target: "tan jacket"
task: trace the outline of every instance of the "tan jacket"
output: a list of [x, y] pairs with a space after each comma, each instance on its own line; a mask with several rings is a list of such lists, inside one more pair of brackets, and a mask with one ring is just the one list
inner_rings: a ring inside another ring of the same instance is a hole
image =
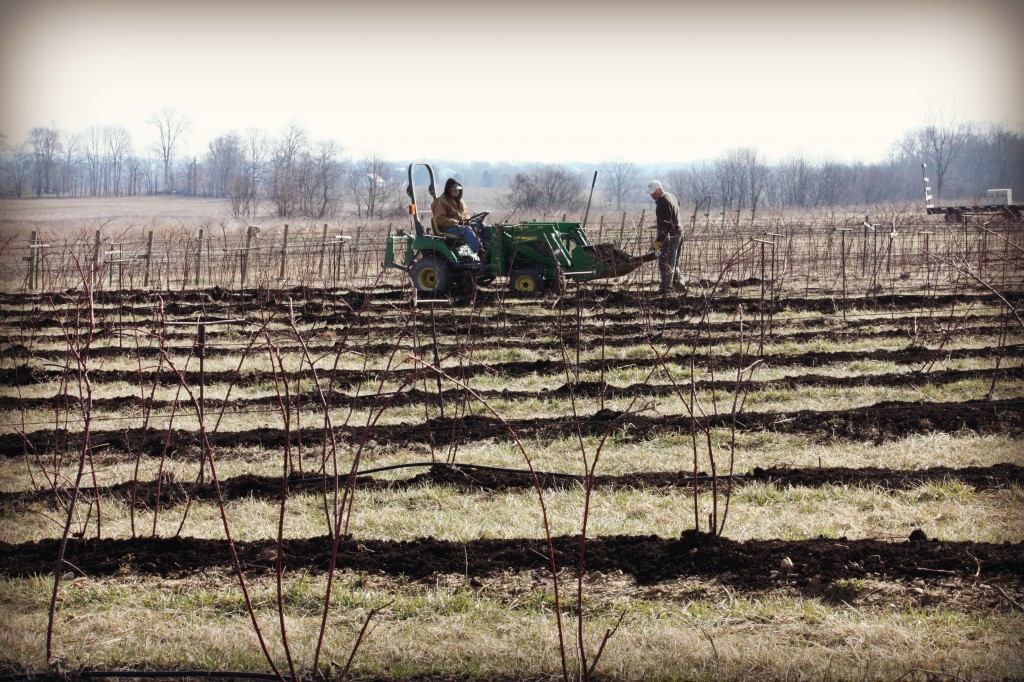
[[465, 224], [470, 215], [465, 203], [460, 199], [454, 199], [446, 193], [436, 198], [431, 204], [432, 218], [434, 226], [438, 228], [449, 227], [461, 224]]

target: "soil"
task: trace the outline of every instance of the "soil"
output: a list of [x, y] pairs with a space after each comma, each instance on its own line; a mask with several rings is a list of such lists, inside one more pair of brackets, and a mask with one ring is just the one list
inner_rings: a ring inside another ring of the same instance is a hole
[[[649, 291], [569, 287], [560, 300], [478, 290], [473, 307], [464, 300], [436, 312], [444, 320], [445, 340], [434, 347], [430, 330], [435, 312], [425, 308], [410, 316], [408, 288], [346, 290], [99, 292], [96, 334], [109, 345], [121, 327], [144, 327], [162, 319], [254, 317], [259, 311], [286, 320], [289, 298], [314, 355], [330, 357], [345, 347], [383, 356], [401, 339], [404, 351], [445, 357], [464, 352], [463, 339], [471, 339], [471, 350], [518, 348], [558, 358], [560, 348], [633, 347], [640, 338], [669, 348], [669, 362], [689, 364], [694, 337], [739, 342], [738, 322], [704, 323], [704, 310], [733, 315], [742, 305], [747, 342], [767, 316], [772, 343], [826, 340], [837, 342], [906, 339], [902, 349], [768, 354], [761, 359], [773, 367], [813, 368], [848, 362], [877, 361], [918, 369], [936, 361], [999, 357], [1019, 366], [1024, 344], [947, 350], [948, 339], [1006, 334], [1003, 300], [985, 293], [934, 296], [892, 295], [771, 299], [771, 283], [750, 279], [725, 282], [715, 298], [652, 297]], [[981, 613], [1020, 609], [1024, 598], [1024, 543], [947, 542], [928, 538], [920, 529], [899, 537], [736, 541], [691, 530], [693, 519], [681, 519], [677, 537], [616, 535], [587, 539], [582, 567], [578, 537], [491, 539], [457, 542], [427, 538], [404, 541], [320, 537], [284, 540], [280, 552], [285, 571], [323, 574], [332, 569], [392, 583], [445, 584], [501, 596], [525, 583], [533, 591], [550, 590], [552, 568], [569, 580], [582, 569], [589, 591], [617, 592], [632, 598], [691, 600], [708, 592], [804, 595], [870, 610], [874, 594], [896, 609], [934, 606]], [[60, 574], [65, 580], [230, 580], [236, 566], [248, 576], [273, 576], [279, 551], [275, 540], [244, 542], [182, 538], [141, 537], [125, 539], [69, 539], [61, 565], [59, 539], [13, 545], [0, 542], [0, 576], [19, 577]], [[849, 410], [741, 413], [734, 424], [740, 430], [804, 435], [816, 441], [844, 440], [877, 444], [918, 433], [967, 431], [1024, 438], [1024, 399], [946, 403], [888, 402]], [[513, 430], [520, 438], [552, 439], [580, 433], [636, 441], [696, 429], [693, 418], [600, 410], [577, 420], [545, 417], [507, 421], [479, 415], [373, 428], [337, 427], [334, 434], [345, 443], [375, 446], [505, 440]], [[78, 291], [58, 295], [0, 294], [7, 368], [0, 371], [0, 386], [15, 387], [73, 379], [65, 351], [35, 350], [39, 345], [64, 345], [64, 325], [73, 324], [82, 302]], [[763, 482], [792, 487], [838, 485], [900, 490], [955, 481], [979, 490], [1002, 490], [1024, 484], [1024, 468], [1012, 463], [988, 467], [934, 468], [911, 471], [876, 468], [760, 468], [717, 480], [725, 488]], [[192, 500], [281, 499], [283, 478], [241, 475], [212, 484], [168, 480], [131, 483], [81, 491], [84, 496], [123, 500], [141, 509], [182, 505]], [[401, 481], [362, 476], [354, 483], [362, 490], [442, 485], [473, 492], [576, 488], [586, 483], [579, 476], [433, 464]], [[751, 390], [822, 386], [925, 386], [977, 379], [1005, 382], [1024, 379], [1022, 366], [985, 370], [943, 370], [836, 377], [815, 373], [745, 384]], [[350, 397], [342, 392], [380, 378], [363, 370], [327, 374], [330, 405], [370, 409], [384, 405], [461, 405], [466, 393], [450, 388], [440, 396], [422, 388], [423, 370], [389, 370], [388, 377], [418, 387], [385, 397]], [[118, 429], [92, 432], [90, 445], [115, 454], [196, 458], [205, 445], [194, 431]], [[457, 370], [460, 377], [496, 374], [510, 379], [652, 366], [647, 360], [609, 359], [573, 364], [562, 360], [473, 364]], [[125, 337], [124, 348], [107, 345], [90, 354], [91, 381], [139, 383], [139, 371], [113, 369], [129, 358], [151, 367], [161, 351], [153, 346], [137, 348]], [[0, 457], [52, 455], [82, 448], [79, 434], [50, 430], [0, 436]], [[689, 472], [647, 472], [621, 476], [597, 476], [592, 485], [607, 489], [688, 490], [695, 484]], [[669, 384], [612, 385], [577, 381], [544, 392], [549, 396], [581, 395], [620, 398], [673, 395], [677, 389]], [[277, 428], [207, 434], [209, 445], [219, 452], [241, 445], [277, 450], [300, 436]], [[66, 503], [67, 489], [0, 493], [2, 515], [24, 505]], [[51, 397], [30, 400], [0, 399], [0, 410], [75, 408], [78, 400], [61, 390]], [[750, 363], [751, 355], [710, 356], [698, 345], [692, 361], [727, 376]], [[112, 412], [166, 408], [170, 404], [130, 396], [96, 399], [93, 408]], [[206, 384], [273, 384], [272, 372], [206, 372]], [[251, 323], [242, 335], [212, 334], [206, 357], [238, 357]], [[195, 327], [166, 327], [162, 337], [176, 354], [191, 352]], [[333, 479], [293, 477], [287, 481], [288, 494], [315, 493], [335, 484]], [[482, 397], [517, 401], [536, 396], [524, 391], [484, 391]], [[275, 397], [231, 402], [231, 410], [276, 405]], [[279, 324], [282, 352], [295, 354], [295, 338]], [[781, 311], [814, 313], [813, 319], [770, 320]], [[731, 415], [705, 418], [703, 427], [732, 427]], [[300, 435], [306, 445], [323, 440], [323, 430], [305, 428]], [[198, 371], [188, 371], [183, 380], [198, 386]], [[303, 411], [317, 404], [308, 393], [302, 396]], [[722, 391], [738, 388], [729, 380], [714, 382]], [[876, 313], [839, 320], [844, 311]], [[1020, 292], [1008, 294], [1011, 305], [1024, 301]], [[159, 382], [173, 385], [178, 379], [165, 372]], [[207, 401], [207, 410], [220, 410], [219, 401]], [[10, 670], [0, 656], [0, 677]], [[463, 680], [442, 674], [430, 680]]]
[[[860, 386], [899, 387], [951, 384], [959, 381], [983, 379], [998, 383], [1024, 380], [1023, 366], [964, 370], [935, 370], [927, 372], [898, 372], [864, 375], [837, 376], [811, 373], [762, 381], [700, 380], [694, 383], [697, 392], [714, 389], [728, 391], [744, 390], [750, 392], [811, 386], [843, 388]], [[620, 386], [599, 382], [567, 383], [553, 389], [541, 389], [539, 394], [545, 397], [603, 397], [607, 399], [631, 398], [638, 396], [665, 396], [678, 395], [680, 389], [676, 385], [651, 383]], [[47, 398], [20, 398], [0, 396], [0, 410], [45, 409], [80, 410], [81, 398], [75, 394], [59, 393]], [[174, 405], [173, 401], [140, 398], [137, 394], [110, 398], [93, 398], [93, 410], [114, 412], [128, 408], [158, 410], [168, 410]], [[332, 407], [371, 408], [381, 405], [382, 399], [375, 395], [352, 395], [339, 391], [325, 391], [325, 398]], [[412, 388], [388, 398], [392, 407], [438, 403], [439, 393]], [[246, 410], [251, 408], [278, 409], [285, 398], [275, 395], [253, 398], [232, 398], [228, 406], [234, 410]], [[485, 400], [496, 398], [513, 401], [537, 398], [538, 391], [503, 390], [475, 390], [476, 395]], [[293, 394], [289, 397], [294, 408], [301, 403], [307, 408], [319, 403], [319, 396], [309, 392], [304, 395]], [[447, 389], [441, 392], [440, 397], [446, 404], [453, 404], [465, 399], [465, 389]], [[225, 405], [223, 400], [206, 399], [206, 410], [218, 410]]]
[[[586, 540], [586, 571], [620, 571], [647, 585], [688, 577], [711, 579], [736, 589], [757, 591], [780, 585], [811, 586], [865, 578], [905, 581], [943, 577], [1005, 582], [1019, 589], [1024, 585], [1024, 543], [949, 542], [929, 539], [918, 529], [905, 540], [826, 538], [798, 541], [770, 540], [735, 541], [689, 530], [672, 539], [655, 536], [606, 536]], [[544, 539], [484, 539], [462, 542], [424, 538], [408, 541], [343, 539], [339, 541], [334, 568], [430, 581], [441, 575], [493, 576], [508, 572], [549, 570], [553, 554]], [[232, 549], [225, 540], [139, 537], [130, 539], [68, 540], [64, 556], [66, 569], [90, 578], [134, 574], [173, 578], [232, 567]], [[0, 574], [13, 578], [52, 574], [61, 540], [51, 539], [15, 545], [0, 542]], [[283, 542], [283, 564], [287, 570], [321, 573], [332, 568], [332, 538], [324, 536], [306, 539], [290, 539]], [[232, 543], [241, 567], [247, 575], [266, 575], [276, 570], [277, 545], [275, 540]], [[580, 537], [552, 538], [554, 564], [560, 568], [578, 569]]]
[[[971, 432], [981, 434], [998, 433], [1016, 437], [1024, 436], [1024, 398], [946, 403], [885, 401], [867, 407], [836, 411], [746, 412], [735, 416], [735, 427], [741, 431], [755, 430], [804, 435], [821, 442], [844, 440], [880, 443], [912, 434]], [[698, 425], [687, 415], [655, 417], [603, 409], [575, 420], [569, 417], [504, 420], [485, 415], [468, 415], [462, 418], [434, 418], [419, 424], [378, 425], [371, 427], [341, 426], [334, 428], [335, 438], [356, 445], [396, 445], [432, 442], [439, 447], [451, 443], [507, 438], [512, 431], [521, 438], [553, 439], [577, 435], [600, 437], [615, 432], [624, 440], [639, 442], [664, 433], [689, 433]], [[136, 429], [92, 432], [91, 447], [109, 446], [126, 453], [143, 453], [154, 456], [194, 457], [203, 444], [200, 434], [191, 430], [159, 431]], [[70, 448], [81, 449], [81, 435], [58, 429], [0, 436], [0, 456], [15, 457]], [[286, 440], [298, 445], [300, 433], [270, 427], [251, 430], [207, 433], [206, 440], [213, 449], [252, 445], [270, 449], [283, 448]], [[724, 414], [700, 418], [703, 424], [712, 428], [733, 426], [733, 416]], [[304, 443], [319, 443], [325, 437], [323, 429], [302, 429], [301, 436]]]
[[[817, 367], [840, 363], [871, 361], [923, 366], [941, 360], [1002, 357], [1018, 359], [1024, 356], [1024, 343], [1004, 346], [967, 349], [929, 349], [914, 346], [896, 350], [810, 352], [787, 355], [762, 354], [758, 356], [766, 365], [780, 367]], [[500, 375], [512, 379], [540, 375], [563, 374], [567, 371], [604, 372], [640, 366], [653, 368], [653, 361], [627, 358], [583, 361], [576, 365], [560, 360], [543, 360], [467, 365], [446, 371], [465, 379], [480, 375]], [[21, 386], [74, 379], [75, 370], [43, 369], [26, 365], [0, 370], [0, 386]], [[277, 377], [270, 371], [252, 371], [240, 372], [232, 371], [206, 371], [203, 378], [207, 385], [222, 384], [242, 385], [273, 384]], [[747, 353], [712, 356], [696, 352], [691, 359], [697, 366], [715, 366], [718, 371], [726, 373], [750, 364], [752, 356]], [[361, 370], [336, 370], [324, 373], [323, 380], [338, 389], [348, 389], [375, 381], [376, 372]], [[119, 382], [138, 384], [139, 370], [107, 370], [94, 368], [89, 371], [90, 380], [96, 384]], [[393, 368], [386, 372], [391, 379], [412, 384], [426, 375], [426, 369]], [[665, 362], [690, 364], [691, 354], [678, 352], [665, 355]], [[192, 386], [199, 386], [201, 379], [198, 369], [181, 372], [181, 377]], [[164, 370], [163, 383], [175, 384], [178, 380], [171, 372]]]

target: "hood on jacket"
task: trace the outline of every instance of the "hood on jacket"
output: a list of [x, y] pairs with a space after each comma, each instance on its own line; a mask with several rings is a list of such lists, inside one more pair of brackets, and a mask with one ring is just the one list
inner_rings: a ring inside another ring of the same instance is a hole
[[453, 178], [449, 178], [445, 184], [444, 195], [449, 196], [450, 190], [455, 186], [458, 190], [458, 194], [457, 199], [462, 201], [463, 193], [463, 188], [461, 184]]

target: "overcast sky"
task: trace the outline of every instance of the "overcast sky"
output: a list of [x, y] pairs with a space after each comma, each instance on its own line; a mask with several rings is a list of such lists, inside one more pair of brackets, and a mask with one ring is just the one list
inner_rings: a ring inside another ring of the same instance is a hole
[[157, 141], [157, 128], [148, 121], [156, 111], [171, 106], [193, 121], [182, 155], [202, 155], [213, 136], [258, 127], [275, 136], [292, 121], [307, 129], [312, 139], [334, 139], [355, 159], [372, 152], [394, 160], [411, 158], [498, 161], [672, 163], [714, 158], [729, 148], [752, 145], [776, 161], [790, 154], [872, 162], [881, 160], [894, 139], [934, 115], [1001, 124], [1024, 131], [1024, 0], [892, 0], [749, 2], [564, 1], [428, 2], [420, 1], [0, 0], [0, 128], [14, 144], [33, 126], [52, 124], [70, 132], [108, 123], [129, 129], [138, 154]]

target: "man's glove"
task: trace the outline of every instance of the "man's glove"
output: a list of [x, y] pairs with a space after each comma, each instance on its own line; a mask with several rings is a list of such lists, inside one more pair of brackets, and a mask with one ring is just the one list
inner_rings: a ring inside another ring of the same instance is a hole
[[660, 250], [662, 246], [662, 242], [658, 241], [655, 241], [653, 245], [653, 249], [654, 251], [658, 251]]

